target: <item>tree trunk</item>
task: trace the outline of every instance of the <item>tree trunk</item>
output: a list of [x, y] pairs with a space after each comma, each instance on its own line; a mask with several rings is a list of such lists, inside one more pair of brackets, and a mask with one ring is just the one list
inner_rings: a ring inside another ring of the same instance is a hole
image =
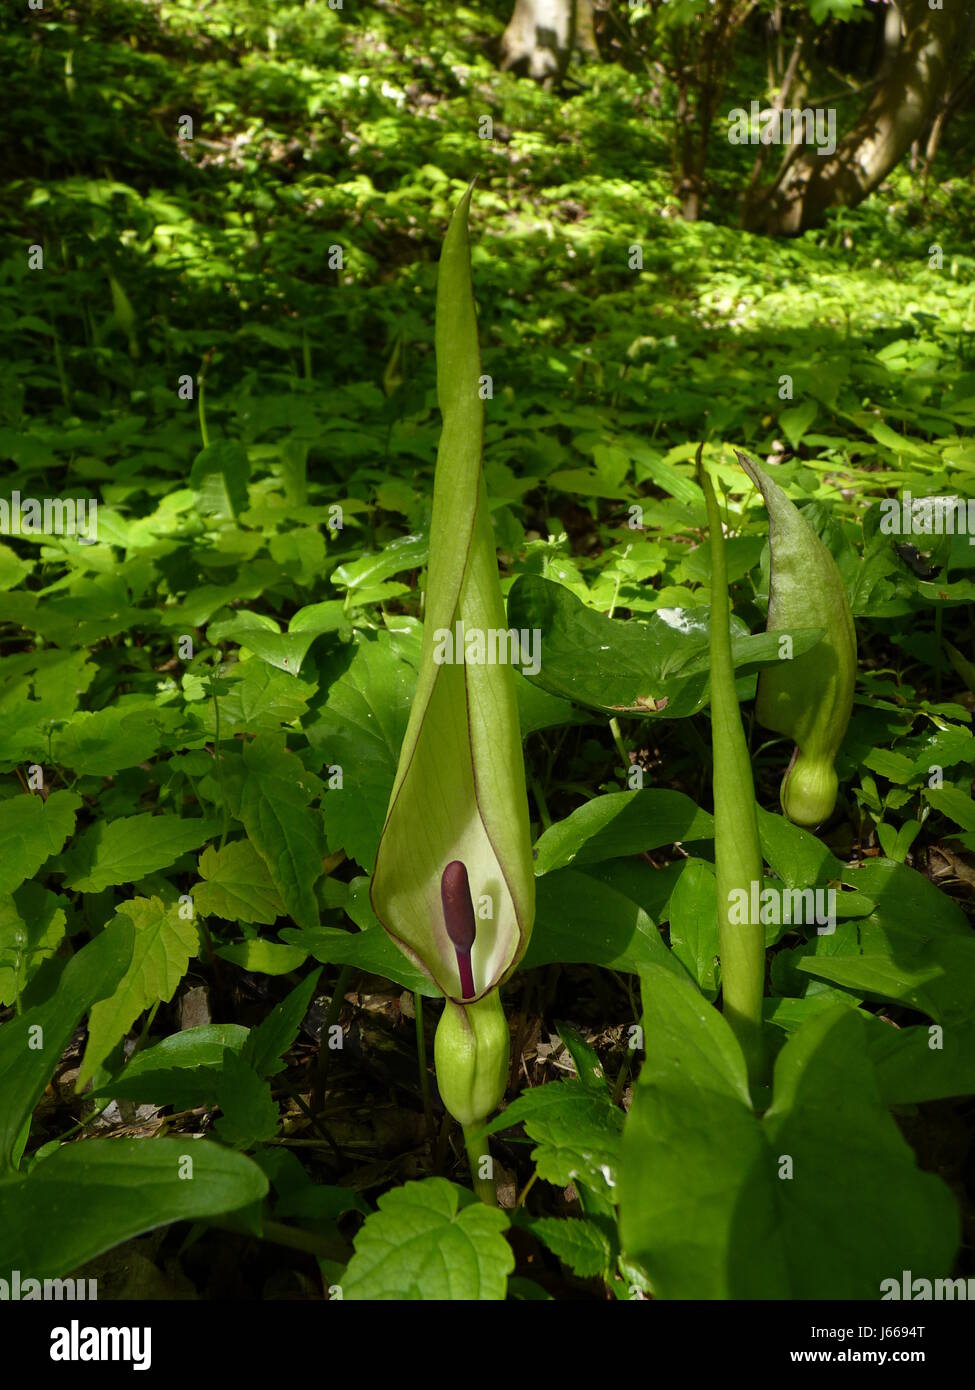
[[906, 34], [896, 54], [890, 59], [885, 78], [859, 120], [830, 156], [810, 149], [789, 165], [779, 185], [745, 208], [745, 226], [774, 235], [796, 235], [822, 222], [829, 207], [857, 205], [882, 182], [924, 130], [942, 91], [959, 37], [964, 32], [972, 0], [948, 0], [944, 9], [929, 10], [928, 0], [900, 0]]
[[598, 56], [593, 29], [592, 0], [516, 0], [514, 11], [501, 40], [501, 71], [514, 70], [539, 81], [559, 84], [564, 77], [572, 51], [576, 46], [593, 56]]

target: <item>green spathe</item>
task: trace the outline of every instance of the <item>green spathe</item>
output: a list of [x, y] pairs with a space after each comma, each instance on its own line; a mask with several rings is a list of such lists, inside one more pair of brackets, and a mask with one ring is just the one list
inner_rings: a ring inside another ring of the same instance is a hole
[[809, 652], [761, 671], [755, 708], [758, 719], [766, 727], [793, 739], [798, 750], [782, 782], [781, 803], [787, 817], [800, 825], [815, 826], [832, 815], [838, 788], [834, 762], [847, 728], [853, 704], [857, 655], [855, 627], [842, 578], [831, 554], [781, 488], [749, 458], [737, 450], [740, 463], [761, 492], [769, 514], [770, 582], [767, 631], [811, 626], [825, 628], [825, 638]]
[[425, 616], [418, 682], [373, 875], [371, 899], [377, 918], [400, 948], [428, 973], [448, 998], [462, 998], [456, 954], [444, 926], [440, 893], [442, 872], [450, 861], [461, 860], [468, 870], [477, 926], [472, 962], [476, 998], [488, 992], [511, 972], [527, 946], [534, 915], [534, 884], [526, 787], [513, 673], [508, 665], [436, 664], [433, 635], [462, 621], [468, 630], [506, 627], [493, 535], [482, 474], [483, 404], [479, 394], [480, 365], [467, 224], [470, 188], [453, 214], [443, 247], [438, 278], [436, 337], [438, 399], [443, 419], [434, 490]]
[[472, 1004], [460, 1005], [447, 1000], [435, 1036], [434, 1053], [438, 1087], [446, 1109], [466, 1128], [486, 1119], [498, 1106], [505, 1092], [509, 1065], [510, 1033], [498, 991], [494, 991]]
[[698, 480], [704, 494], [707, 513], [711, 562], [711, 609], [710, 664], [715, 860], [723, 1012], [746, 1058], [750, 1082], [760, 1084], [764, 1078], [766, 1063], [762, 1018], [765, 970], [765, 935], [759, 911], [732, 911], [736, 893], [762, 881], [762, 864], [752, 770], [736, 692], [731, 645], [726, 552], [720, 516], [711, 480], [702, 463], [703, 448], [698, 448]]

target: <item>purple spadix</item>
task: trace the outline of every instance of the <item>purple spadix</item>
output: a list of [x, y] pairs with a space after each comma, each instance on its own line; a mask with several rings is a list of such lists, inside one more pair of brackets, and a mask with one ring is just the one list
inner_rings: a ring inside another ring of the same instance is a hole
[[467, 868], [461, 860], [454, 860], [447, 864], [441, 879], [441, 898], [446, 932], [455, 949], [460, 977], [462, 999], [473, 998], [475, 994], [471, 958], [471, 952], [476, 936], [476, 924]]

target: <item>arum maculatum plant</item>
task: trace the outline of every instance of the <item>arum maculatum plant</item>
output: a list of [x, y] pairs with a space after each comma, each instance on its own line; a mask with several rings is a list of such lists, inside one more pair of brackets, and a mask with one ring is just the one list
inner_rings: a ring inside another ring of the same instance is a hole
[[748, 456], [736, 450], [742, 466], [762, 494], [769, 516], [770, 579], [767, 631], [814, 626], [825, 629], [824, 639], [808, 652], [760, 672], [755, 712], [762, 725], [793, 740], [796, 748], [780, 789], [781, 806], [787, 817], [801, 826], [814, 827], [829, 818], [835, 806], [838, 784], [834, 763], [848, 726], [853, 704], [857, 656], [856, 634], [845, 587], [833, 557], [781, 488]]
[[725, 545], [720, 515], [712, 483], [701, 462], [703, 449], [698, 450], [698, 478], [706, 503], [711, 563], [710, 705], [711, 709], [715, 864], [723, 1011], [745, 1056], [750, 1084], [754, 1088], [765, 1084], [766, 1058], [763, 1036], [762, 1004], [765, 978], [765, 932], [758, 913], [748, 908], [742, 921], [740, 907], [733, 910], [734, 902], [752, 902], [751, 884], [762, 885], [763, 876], [752, 768], [735, 687]]
[[[510, 1042], [497, 988], [513, 971], [526, 948], [534, 917], [534, 880], [525, 775], [513, 673], [509, 665], [466, 660], [464, 635], [502, 631], [506, 624], [482, 465], [484, 421], [468, 230], [469, 189], [451, 217], [439, 264], [435, 336], [438, 398], [443, 424], [435, 475], [422, 647], [417, 685], [373, 873], [370, 897], [378, 920], [401, 950], [432, 979], [446, 997], [434, 1044], [437, 1079], [443, 1103], [464, 1128], [473, 1170], [476, 1127], [497, 1107], [505, 1090]], [[457, 635], [449, 660], [438, 660], [447, 650], [443, 634]]]

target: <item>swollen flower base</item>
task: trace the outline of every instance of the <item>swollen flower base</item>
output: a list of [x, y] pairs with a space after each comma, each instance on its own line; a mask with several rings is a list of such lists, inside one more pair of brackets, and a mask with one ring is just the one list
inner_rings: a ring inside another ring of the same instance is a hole
[[447, 999], [436, 1033], [434, 1051], [438, 1087], [445, 1107], [466, 1129], [486, 1119], [498, 1106], [506, 1089], [510, 1049], [510, 1034], [498, 991], [494, 990], [473, 1003], [459, 1005]]
[[784, 814], [793, 822], [801, 826], [815, 827], [830, 816], [835, 805], [838, 791], [838, 779], [831, 756], [816, 757], [804, 754], [797, 748], [781, 785], [780, 800]]

